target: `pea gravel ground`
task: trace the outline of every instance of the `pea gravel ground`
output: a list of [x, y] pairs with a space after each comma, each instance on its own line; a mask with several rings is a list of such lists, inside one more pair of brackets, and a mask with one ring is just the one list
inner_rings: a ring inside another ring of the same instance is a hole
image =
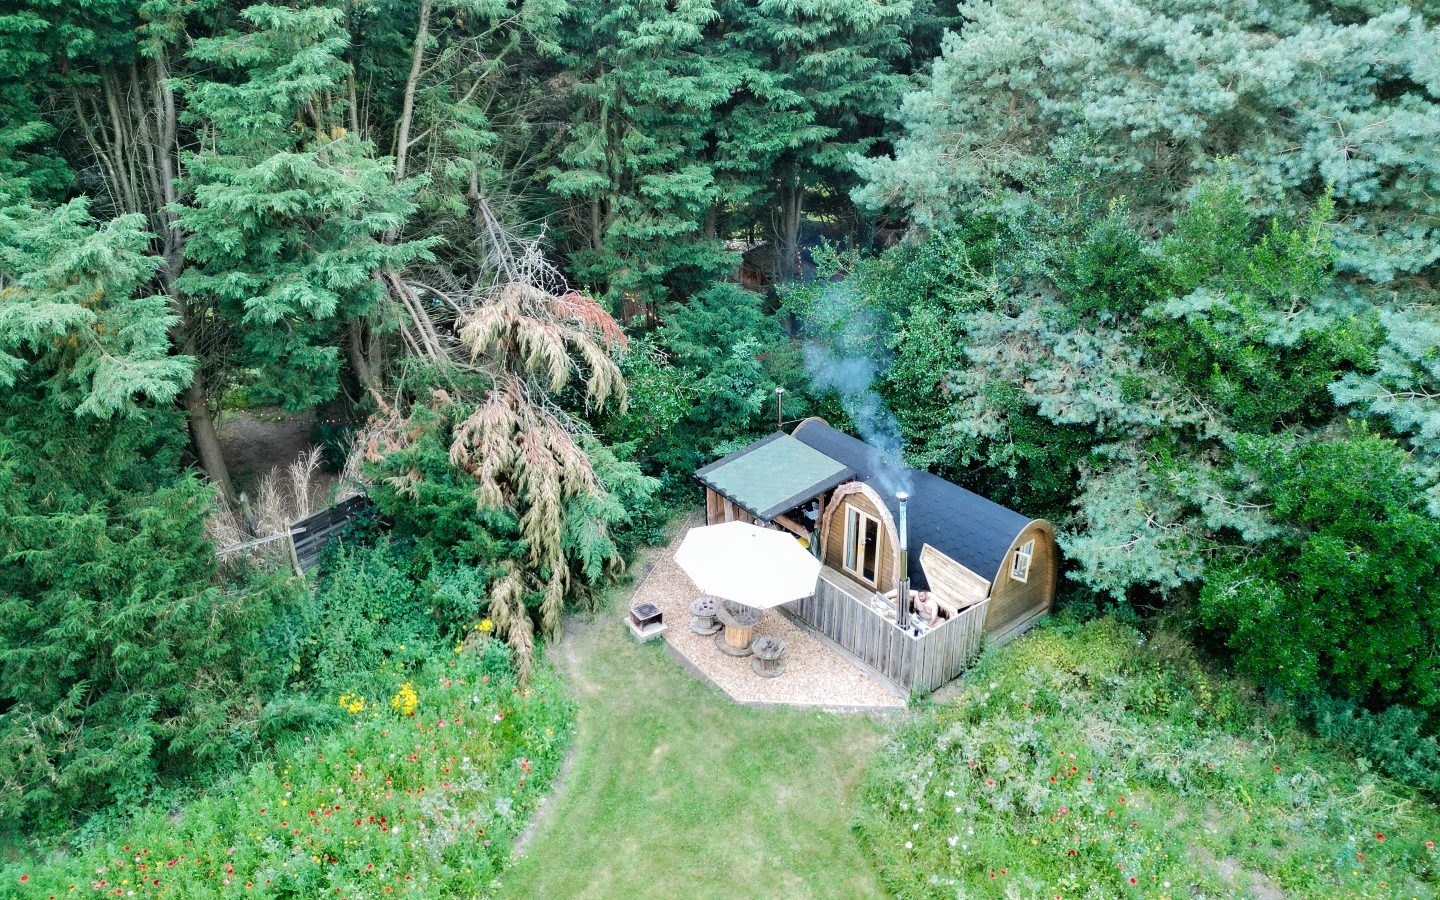
[[786, 643], [785, 673], [777, 678], [762, 678], [752, 670], [750, 657], [734, 658], [715, 649], [712, 636], [697, 635], [689, 629], [689, 604], [701, 593], [674, 561], [674, 555], [689, 528], [703, 524], [703, 515], [697, 512], [688, 518], [633, 595], [630, 606], [649, 601], [660, 607], [667, 627], [664, 638], [677, 654], [737, 702], [838, 709], [899, 709], [906, 703], [896, 692], [776, 610], [766, 611], [754, 633], [775, 635]]

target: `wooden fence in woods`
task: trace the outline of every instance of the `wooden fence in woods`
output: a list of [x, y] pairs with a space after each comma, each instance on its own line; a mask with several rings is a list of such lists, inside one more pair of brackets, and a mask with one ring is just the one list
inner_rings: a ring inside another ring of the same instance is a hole
[[289, 534], [293, 563], [297, 572], [303, 575], [317, 565], [321, 553], [329, 540], [339, 535], [353, 519], [372, 510], [374, 506], [365, 495], [357, 495], [292, 524]]
[[871, 608], [867, 595], [842, 576], [828, 569], [822, 569], [815, 595], [788, 605], [785, 609], [837, 643], [905, 691], [932, 691], [957, 677], [973, 662], [980, 652], [988, 600], [967, 607], [956, 616], [918, 637], [902, 631]]

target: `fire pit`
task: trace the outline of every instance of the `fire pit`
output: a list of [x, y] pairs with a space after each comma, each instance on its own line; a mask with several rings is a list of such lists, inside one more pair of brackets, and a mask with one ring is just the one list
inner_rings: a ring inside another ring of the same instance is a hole
[[658, 636], [665, 631], [662, 612], [658, 606], [651, 602], [644, 602], [632, 608], [627, 618], [627, 625], [637, 639], [643, 642]]

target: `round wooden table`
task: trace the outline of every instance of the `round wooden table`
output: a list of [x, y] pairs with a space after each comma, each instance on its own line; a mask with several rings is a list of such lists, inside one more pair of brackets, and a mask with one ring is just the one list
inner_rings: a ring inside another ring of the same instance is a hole
[[720, 602], [716, 610], [716, 617], [724, 626], [723, 631], [715, 635], [715, 644], [717, 648], [728, 655], [740, 657], [752, 655], [751, 645], [754, 638], [754, 629], [762, 617], [762, 611], [730, 600]]

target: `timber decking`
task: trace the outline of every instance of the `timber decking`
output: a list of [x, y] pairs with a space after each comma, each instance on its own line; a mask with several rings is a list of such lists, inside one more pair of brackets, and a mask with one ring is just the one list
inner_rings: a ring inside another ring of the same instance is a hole
[[981, 649], [988, 600], [977, 603], [917, 638], [902, 631], [871, 608], [867, 590], [829, 567], [822, 569], [814, 595], [789, 605], [786, 610], [835, 642], [904, 691], [932, 691], [957, 677], [974, 661]]

